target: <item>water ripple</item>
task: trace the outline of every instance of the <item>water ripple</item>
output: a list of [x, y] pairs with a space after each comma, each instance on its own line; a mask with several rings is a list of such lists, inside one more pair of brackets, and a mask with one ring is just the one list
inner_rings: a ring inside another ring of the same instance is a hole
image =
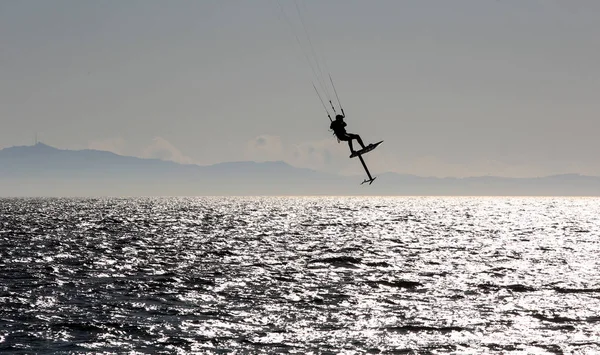
[[413, 354], [470, 353], [600, 353], [600, 240], [600, 198], [522, 198], [252, 197], [190, 198], [0, 199], [0, 352], [5, 353], [69, 353], [138, 351], [156, 353], [222, 352], [261, 353], [399, 353]]

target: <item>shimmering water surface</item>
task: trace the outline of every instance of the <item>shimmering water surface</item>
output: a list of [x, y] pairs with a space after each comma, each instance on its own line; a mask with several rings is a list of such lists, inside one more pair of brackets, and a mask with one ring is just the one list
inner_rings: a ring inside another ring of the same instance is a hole
[[439, 198], [279, 197], [211, 198], [81, 199], [0, 199], [0, 353], [83, 353], [87, 352], [184, 353], [263, 353], [536, 354], [587, 354], [600, 353], [600, 198]]

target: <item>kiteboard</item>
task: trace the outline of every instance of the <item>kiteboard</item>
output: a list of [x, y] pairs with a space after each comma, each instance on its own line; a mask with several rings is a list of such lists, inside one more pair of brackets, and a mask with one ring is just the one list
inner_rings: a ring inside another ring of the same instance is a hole
[[353, 152], [350, 156], [350, 158], [356, 157], [369, 152], [373, 150], [379, 145], [383, 142], [383, 140], [373, 144], [370, 144], [364, 148], [360, 150]]

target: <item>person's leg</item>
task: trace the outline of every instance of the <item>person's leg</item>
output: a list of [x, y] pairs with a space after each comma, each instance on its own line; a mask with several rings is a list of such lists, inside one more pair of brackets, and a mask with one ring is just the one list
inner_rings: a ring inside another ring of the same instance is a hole
[[350, 136], [351, 140], [354, 139], [356, 139], [360, 145], [364, 150], [365, 146], [361, 138], [358, 134], [347, 134]]
[[343, 134], [341, 135], [337, 135], [338, 140], [343, 141], [347, 141], [351, 152], [355, 152], [354, 151], [352, 143], [352, 138], [347, 134]]
[[354, 151], [352, 141], [352, 139], [348, 139], [347, 142], [348, 140], [348, 144], [351, 152], [353, 153]]

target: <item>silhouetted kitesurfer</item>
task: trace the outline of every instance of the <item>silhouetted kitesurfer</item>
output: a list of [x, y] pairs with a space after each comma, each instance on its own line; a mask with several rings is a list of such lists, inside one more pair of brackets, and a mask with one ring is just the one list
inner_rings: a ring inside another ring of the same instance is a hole
[[355, 150], [353, 148], [352, 140], [356, 139], [364, 150], [365, 146], [361, 138], [358, 134], [348, 133], [344, 127], [347, 125], [344, 121], [345, 116], [338, 114], [335, 119], [331, 122], [330, 127], [334, 132], [337, 138], [341, 141], [348, 141], [349, 146], [351, 153], [355, 153]]

